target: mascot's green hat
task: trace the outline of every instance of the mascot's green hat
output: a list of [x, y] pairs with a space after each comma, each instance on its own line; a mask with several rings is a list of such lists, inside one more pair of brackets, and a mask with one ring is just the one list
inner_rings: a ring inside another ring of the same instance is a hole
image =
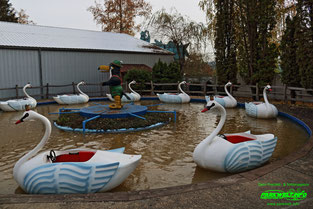
[[118, 67], [122, 67], [122, 61], [115, 60], [110, 64], [113, 65], [114, 65]]

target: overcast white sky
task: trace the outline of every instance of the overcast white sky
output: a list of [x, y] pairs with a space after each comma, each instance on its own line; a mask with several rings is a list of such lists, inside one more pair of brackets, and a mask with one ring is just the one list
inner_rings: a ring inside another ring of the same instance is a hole
[[[91, 30], [101, 31], [101, 28], [93, 21], [93, 17], [91, 13], [87, 11], [87, 8], [94, 5], [95, 0], [11, 0], [9, 1], [16, 10], [24, 9], [29, 16], [29, 20], [34, 21], [37, 25], [50, 26]], [[163, 8], [170, 12], [170, 8], [175, 7], [178, 12], [189, 17], [192, 20], [198, 22], [205, 22], [205, 16], [204, 12], [199, 9], [198, 4], [199, 0], [146, 0], [146, 2], [149, 2], [152, 6], [154, 12]], [[96, 0], [99, 2], [103, 2], [103, 0]], [[136, 35], [137, 39], [140, 35]]]

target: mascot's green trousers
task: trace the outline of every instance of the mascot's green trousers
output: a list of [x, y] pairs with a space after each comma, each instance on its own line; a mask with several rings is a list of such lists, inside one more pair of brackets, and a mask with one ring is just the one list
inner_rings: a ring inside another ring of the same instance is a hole
[[108, 85], [110, 89], [110, 92], [115, 101], [115, 103], [109, 105], [110, 109], [120, 109], [123, 107], [121, 103], [121, 97], [124, 95], [127, 99], [131, 100], [130, 99], [123, 91], [122, 84], [122, 80], [120, 72], [120, 70], [122, 66], [122, 62], [117, 60], [115, 60], [108, 66], [102, 65], [97, 69], [100, 70], [102, 72], [110, 72], [110, 79], [107, 81], [102, 83], [103, 87], [104, 86]]

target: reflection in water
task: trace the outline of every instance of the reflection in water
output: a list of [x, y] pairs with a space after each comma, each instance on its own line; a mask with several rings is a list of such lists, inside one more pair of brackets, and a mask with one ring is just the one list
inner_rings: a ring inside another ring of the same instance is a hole
[[[48, 142], [45, 146], [42, 151], [51, 149], [58, 150], [63, 150], [77, 148], [87, 148], [104, 150], [125, 147], [125, 153], [130, 154], [141, 154], [142, 158], [138, 166], [132, 174], [126, 180], [123, 184], [112, 191], [126, 191], [159, 188], [173, 186], [202, 182], [227, 176], [231, 174], [219, 173], [201, 169], [193, 162], [192, 155], [193, 151], [198, 144], [212, 132], [217, 125], [220, 119], [219, 112], [214, 110], [202, 114], [203, 104], [199, 103], [193, 103], [191, 104], [167, 104], [149, 107], [149, 109], [160, 110], [177, 110], [177, 122], [166, 125], [159, 128], [140, 132], [117, 134], [83, 134], [76, 132], [68, 132], [62, 131], [53, 126], [51, 136]], [[0, 194], [10, 194], [23, 192], [14, 180], [12, 174], [13, 167], [17, 160], [39, 143], [44, 131], [43, 125], [38, 121], [23, 123], [18, 126], [14, 124], [21, 116], [23, 112], [0, 112], [0, 137], [1, 141], [0, 150]], [[256, 119], [248, 117], [243, 109], [227, 109], [227, 119], [221, 133], [228, 133], [243, 132], [249, 130], [254, 134], [272, 133], [278, 137], [277, 146], [270, 160], [279, 159], [300, 148], [309, 137], [304, 130], [290, 121], [284, 118], [270, 119]], [[87, 104], [66, 106], [58, 105], [53, 105], [37, 106], [36, 111], [48, 117], [51, 122], [57, 119], [57, 115], [47, 114], [53, 112], [57, 112], [60, 107], [70, 108], [80, 108], [94, 105], [91, 101]], [[160, 101], [142, 101], [141, 104], [145, 105], [152, 104], [158, 104]]]

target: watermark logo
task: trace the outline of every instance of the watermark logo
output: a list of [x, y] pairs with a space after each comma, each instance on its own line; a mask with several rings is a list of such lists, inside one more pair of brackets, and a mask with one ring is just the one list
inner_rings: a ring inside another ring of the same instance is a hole
[[[295, 206], [300, 205], [301, 201], [307, 198], [308, 195], [304, 188], [304, 187], [308, 187], [311, 186], [307, 183], [258, 183], [259, 188], [260, 187], [264, 187], [263, 191], [260, 196], [260, 199], [266, 201], [268, 206]], [[272, 189], [265, 189], [267, 187], [275, 187]]]
[[285, 199], [291, 201], [299, 201], [303, 200], [307, 197], [307, 193], [303, 190], [299, 188], [297, 190], [293, 189], [290, 189], [287, 191], [286, 192], [282, 190], [267, 190], [262, 193], [260, 197], [260, 199], [271, 200], [280, 200]]

